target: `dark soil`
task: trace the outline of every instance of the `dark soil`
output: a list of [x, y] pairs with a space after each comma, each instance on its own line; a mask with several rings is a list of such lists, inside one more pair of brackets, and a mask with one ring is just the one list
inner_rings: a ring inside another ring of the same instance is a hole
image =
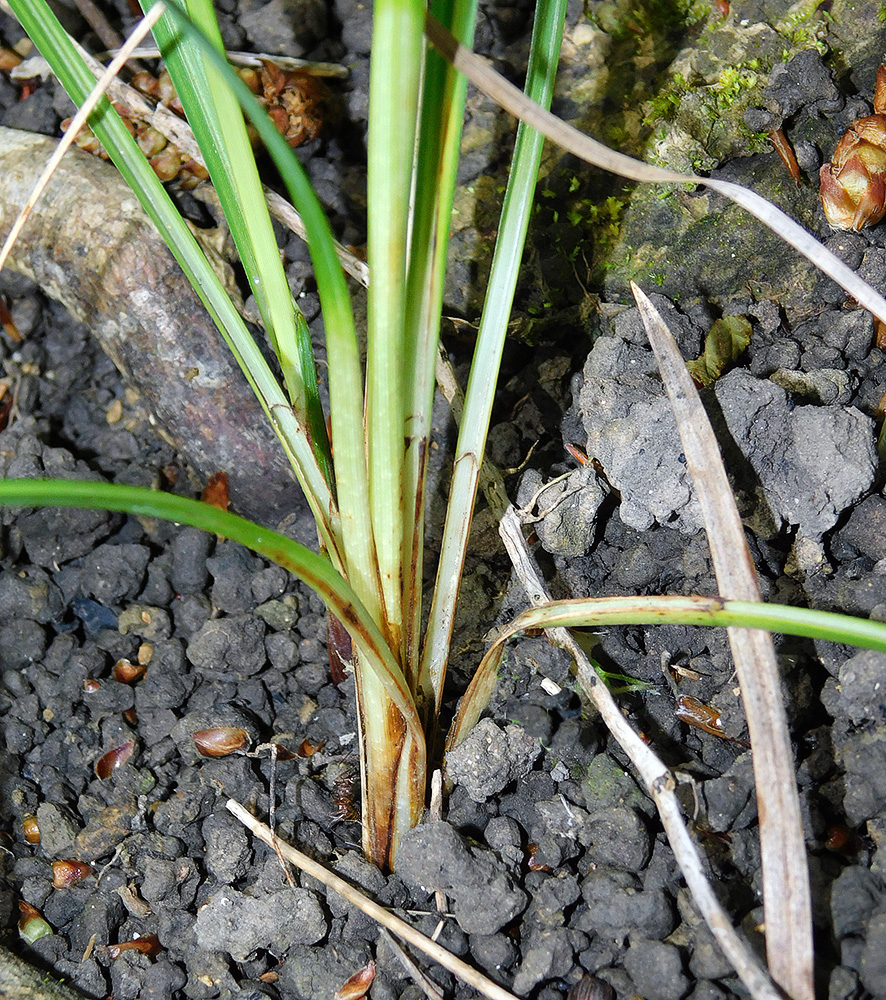
[[[234, 797], [264, 819], [274, 786], [279, 833], [430, 933], [438, 925], [433, 890], [448, 900], [440, 941], [520, 996], [555, 1000], [586, 975], [648, 1000], [746, 996], [698, 917], [654, 814], [624, 757], [574, 691], [569, 662], [541, 637], [515, 641], [502, 670], [489, 714], [449, 760], [444, 821], [422, 825], [403, 844], [397, 874], [387, 877], [361, 859], [353, 680], [332, 684], [321, 601], [279, 569], [231, 542], [156, 521], [94, 512], [0, 512], [0, 924], [3, 944], [95, 1000], [320, 1000], [373, 958], [373, 1000], [421, 995], [370, 920], [305, 876], [289, 889], [275, 854], [256, 841], [222, 807]], [[600, 217], [565, 227], [556, 219], [553, 197], [569, 208], [569, 176], [598, 206], [623, 188], [568, 160], [551, 159], [509, 345], [490, 455], [501, 467], [515, 468], [538, 442], [527, 470], [507, 480], [512, 495], [525, 505], [555, 476], [568, 476], [536, 499], [538, 553], [556, 595], [714, 592], [716, 587], [676, 432], [636, 313], [624, 293], [626, 276], [670, 297], [654, 296], [688, 358], [698, 354], [713, 318], [745, 314], [753, 326], [752, 345], [707, 395], [767, 599], [886, 619], [886, 503], [875, 443], [884, 376], [871, 318], [727, 210], [706, 242], [677, 220], [709, 196], [678, 192], [656, 206], [637, 192], [608, 243], [600, 237]], [[777, 638], [795, 747], [816, 913], [819, 993], [832, 999], [886, 996], [886, 876], [878, 848], [886, 831], [885, 656], [832, 645]], [[758, 944], [761, 877], [750, 753], [738, 690], [723, 632], [680, 627], [615, 627], [596, 638], [602, 666], [624, 677], [623, 707], [665, 758], [693, 780], [695, 829], [727, 909]], [[0, 335], [0, 360], [17, 402], [11, 423], [0, 433], [0, 474], [97, 476], [192, 492], [195, 484], [87, 330], [28, 282], [10, 275], [1, 278], [24, 343]], [[886, 277], [886, 228], [835, 237], [824, 224], [812, 179], [842, 131], [868, 107], [876, 59], [861, 47], [875, 33], [877, 5], [834, 4], [815, 30], [832, 45], [825, 61], [805, 43], [798, 61], [764, 75], [748, 105], [796, 139], [808, 177], [798, 191], [788, 181], [773, 153], [744, 148], [717, 168], [731, 178], [781, 194], [812, 229], [882, 288]], [[337, 232], [346, 243], [362, 240], [362, 131], [365, 124], [370, 11], [360, 3], [220, 4], [227, 44], [342, 61], [351, 68], [338, 132], [302, 152]], [[495, 191], [512, 127], [482, 99], [472, 96], [448, 314], [475, 320], [484, 257], [495, 228], [484, 215], [484, 192]], [[525, 606], [492, 531], [477, 531], [452, 665], [451, 695], [457, 698], [482, 649], [486, 629]], [[612, 120], [651, 94], [682, 47], [702, 29], [618, 32], [618, 4], [589, 3], [607, 34], [612, 59], [632, 45], [630, 85], [610, 86]], [[581, 122], [589, 113], [576, 100], [605, 35], [576, 5], [569, 13], [560, 111]], [[483, 6], [477, 46], [517, 78], [525, 60], [528, 11], [519, 6]], [[20, 90], [0, 81], [1, 123], [55, 134], [66, 104], [50, 81], [19, 102]], [[279, 742], [297, 757], [275, 765], [260, 755], [202, 759], [191, 734], [217, 725], [246, 729], [251, 744]], [[293, 285], [317, 333], [317, 303], [303, 247], [285, 243]], [[678, 695], [690, 695], [719, 711], [725, 737], [686, 725], [674, 714]], [[650, 219], [660, 228], [645, 233], [661, 252], [630, 273], [617, 252]], [[733, 10], [731, 27], [760, 38], [775, 15], [764, 2]], [[27, 946], [16, 931], [20, 899], [38, 908], [53, 932]], [[95, 871], [73, 888], [52, 888], [53, 861], [87, 861]], [[463, 366], [470, 350], [463, 322], [447, 333], [455, 364]], [[131, 742], [132, 756], [103, 780], [96, 761]], [[108, 946], [156, 934], [157, 955], [127, 949], [113, 959]], [[450, 997], [470, 992], [439, 968], [426, 972]], [[118, 660], [148, 665], [132, 685], [114, 679]], [[601, 465], [577, 469], [564, 444], [585, 448]], [[445, 455], [453, 430], [441, 406], [435, 442]], [[308, 542], [311, 526], [296, 518], [283, 527]], [[39, 845], [26, 841], [23, 820], [35, 816]], [[86, 28], [67, 10], [68, 23], [82, 38]]]

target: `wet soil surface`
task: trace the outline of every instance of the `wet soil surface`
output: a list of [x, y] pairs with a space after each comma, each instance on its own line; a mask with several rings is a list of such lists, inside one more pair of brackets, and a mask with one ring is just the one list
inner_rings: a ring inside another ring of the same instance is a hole
[[[450, 759], [443, 821], [419, 826], [402, 846], [397, 874], [387, 877], [361, 858], [353, 681], [330, 682], [323, 605], [283, 571], [231, 542], [156, 521], [95, 512], [2, 511], [0, 562], [0, 921], [8, 947], [95, 999], [326, 998], [372, 959], [374, 1000], [421, 995], [372, 922], [306, 876], [290, 889], [276, 857], [223, 810], [229, 796], [266, 818], [273, 787], [278, 832], [431, 934], [440, 921], [432, 891], [446, 894], [440, 942], [519, 995], [555, 1000], [589, 974], [624, 997], [671, 1000], [745, 996], [692, 905], [649, 801], [620, 752], [575, 692], [568, 660], [537, 636], [513, 643], [487, 716]], [[790, 252], [766, 259], [758, 234], [709, 240], [707, 260], [679, 256], [664, 229], [657, 240], [673, 254], [655, 297], [687, 357], [697, 356], [715, 317], [743, 314], [753, 326], [750, 348], [705, 397], [735, 485], [766, 598], [886, 619], [886, 507], [875, 443], [884, 378], [872, 320], [829, 283], [791, 270], [776, 301], [770, 291]], [[499, 466], [515, 468], [538, 441], [528, 467], [507, 485], [536, 518], [537, 552], [555, 595], [715, 592], [713, 575], [678, 440], [638, 317], [618, 287], [622, 273], [581, 257], [540, 257], [540, 244], [564, 249], [565, 230], [545, 207], [533, 233], [526, 273], [543, 281], [521, 291], [490, 450]], [[882, 688], [886, 656], [782, 637], [776, 643], [794, 742], [814, 893], [820, 995], [835, 999], [886, 995], [886, 882], [879, 847], [886, 828], [886, 734]], [[623, 707], [670, 764], [691, 778], [690, 815], [726, 908], [759, 945], [760, 867], [750, 749], [725, 637], [719, 630], [625, 627], [600, 634], [594, 653], [622, 689]], [[92, 477], [194, 492], [188, 471], [87, 332], [25, 280], [2, 278], [23, 343], [0, 337], [0, 360], [17, 405], [0, 438], [0, 474]], [[339, 132], [302, 153], [340, 238], [355, 245], [363, 239], [360, 178], [370, 14], [360, 5], [221, 5], [227, 44], [342, 61], [351, 68]], [[795, 131], [811, 175], [870, 97], [873, 73], [835, 4], [835, 20], [819, 26], [839, 54], [823, 61], [813, 48], [759, 83], [752, 106]], [[487, 174], [506, 161], [509, 126], [474, 95], [470, 123], [483, 122], [487, 139], [469, 147], [463, 192], [475, 191], [471, 225], [458, 223], [449, 313], [471, 322], [490, 231], [481, 205]], [[491, 531], [478, 531], [464, 593], [450, 688], [454, 700], [483, 649], [482, 632], [526, 606]], [[798, 192], [781, 179], [774, 153], [760, 152], [720, 164], [723, 177], [775, 185], [820, 236], [881, 288], [886, 277], [886, 230], [835, 236], [825, 226], [809, 177]], [[516, 77], [525, 58], [526, 10], [484, 6], [478, 45]], [[591, 4], [596, 22], [571, 9], [567, 33], [571, 82], [590, 72], [599, 33], [625, 45], [610, 4]], [[12, 83], [0, 84], [4, 124], [55, 133], [65, 103], [48, 81], [23, 102]], [[215, 726], [245, 730], [248, 749], [273, 741], [296, 753], [272, 769], [266, 755], [201, 758], [192, 735]], [[286, 243], [290, 277], [312, 322], [318, 311], [305, 254], [295, 239]], [[689, 726], [676, 713], [678, 696], [691, 696], [720, 713], [718, 726]], [[17, 933], [20, 900], [39, 910], [52, 932], [27, 945]], [[54, 888], [57, 861], [87, 862], [93, 870], [76, 886]], [[448, 332], [454, 361], [463, 366], [471, 342], [463, 322]], [[443, 456], [454, 432], [441, 406], [434, 441]], [[469, 993], [445, 971], [426, 972], [451, 997]], [[768, 23], [765, 3], [744, 11], [747, 31]], [[579, 446], [600, 463], [577, 468], [563, 444]], [[152, 935], [157, 953], [110, 947]], [[296, 516], [283, 529], [310, 543], [311, 525]], [[282, 13], [308, 26], [298, 37], [281, 36]], [[722, 262], [744, 244], [740, 281]], [[563, 95], [558, 109], [579, 119], [583, 110]], [[596, 179], [598, 205], [618, 189]], [[548, 292], [558, 311], [547, 315], [536, 307]], [[683, 210], [701, 195], [675, 195]]]

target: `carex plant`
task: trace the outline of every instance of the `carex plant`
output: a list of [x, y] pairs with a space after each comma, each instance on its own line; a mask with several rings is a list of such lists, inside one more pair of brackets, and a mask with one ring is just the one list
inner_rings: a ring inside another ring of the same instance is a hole
[[[370, 271], [364, 351], [328, 222], [298, 160], [224, 60], [219, 29], [210, 0], [175, 0], [154, 28], [154, 35], [203, 154], [279, 366], [280, 377], [271, 369], [169, 198], [107, 100], [89, 118], [93, 129], [161, 232], [230, 346], [280, 439], [317, 522], [318, 552], [312, 552], [265, 528], [183, 498], [101, 484], [4, 482], [3, 501], [77, 504], [156, 513], [224, 534], [276, 560], [316, 588], [350, 636], [355, 670], [361, 750], [364, 850], [374, 861], [390, 867], [402, 834], [418, 821], [425, 804], [429, 746], [434, 746], [458, 588], [503, 343], [543, 145], [539, 134], [521, 125], [500, 225], [499, 247], [466, 400], [436, 587], [423, 611], [425, 481], [447, 247], [467, 83], [424, 41], [425, 5], [415, 0], [379, 0], [374, 9], [368, 137], [367, 252]], [[323, 413], [308, 329], [287, 284], [240, 106], [260, 133], [305, 223], [323, 312], [330, 412]], [[95, 80], [43, 0], [15, 0], [13, 10], [76, 104], [84, 101]], [[544, 0], [538, 5], [527, 83], [528, 92], [542, 104], [550, 103], [565, 15], [565, 0]], [[468, 45], [473, 34], [476, 0], [437, 0], [430, 12]]]
[[[92, 128], [160, 231], [243, 370], [292, 465], [316, 521], [319, 551], [314, 552], [279, 533], [198, 501], [160, 492], [96, 482], [9, 480], [0, 482], [0, 504], [89, 506], [164, 517], [231, 538], [278, 562], [313, 588], [346, 629], [352, 643], [360, 737], [364, 848], [369, 859], [390, 868], [402, 835], [418, 821], [424, 807], [430, 754], [439, 743], [437, 729], [456, 603], [499, 365], [540, 161], [541, 135], [520, 125], [502, 210], [496, 248], [465, 397], [434, 587], [426, 611], [422, 589], [427, 458], [449, 228], [465, 99], [465, 80], [424, 41], [426, 10], [421, 0], [376, 0], [374, 7], [368, 138], [368, 259], [370, 270], [366, 331], [358, 331], [330, 226], [298, 160], [224, 59], [221, 38], [210, 0], [163, 0], [168, 7], [153, 31], [209, 170], [280, 369], [273, 371], [187, 226], [111, 104], [103, 99], [88, 120]], [[605, 609], [580, 601], [566, 609], [536, 609], [513, 627], [659, 621], [737, 625], [825, 637], [886, 650], [885, 626], [823, 613], [733, 602], [708, 608], [648, 605], [657, 599]], [[305, 223], [323, 313], [330, 412], [323, 411], [309, 332], [286, 281], [241, 108], [256, 127]], [[95, 79], [44, 0], [9, 0], [17, 16], [76, 104], [84, 101]], [[565, 0], [538, 0], [525, 92], [543, 107], [550, 102], [564, 20]], [[483, 709], [494, 681], [497, 656], [488, 656], [457, 710], [449, 745], [462, 738]], [[471, 43], [476, 0], [432, 0], [430, 14], [459, 41]], [[643, 181], [681, 182], [686, 179], [605, 150], [600, 165]], [[886, 303], [861, 282], [851, 293], [866, 305], [869, 292], [886, 318]], [[742, 188], [715, 182], [762, 219]], [[519, 112], [526, 104], [504, 91], [495, 99]], [[790, 241], [812, 258], [811, 238], [802, 232]], [[455, 44], [435, 28], [435, 42], [452, 56]], [[567, 148], [571, 137], [553, 120], [553, 136]]]

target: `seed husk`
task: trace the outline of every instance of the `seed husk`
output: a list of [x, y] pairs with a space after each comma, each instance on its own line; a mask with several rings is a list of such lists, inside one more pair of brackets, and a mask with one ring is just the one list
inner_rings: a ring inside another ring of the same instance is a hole
[[37, 817], [29, 814], [23, 817], [22, 824], [23, 832], [25, 841], [30, 844], [40, 844], [40, 832]]
[[26, 943], [32, 944], [41, 937], [53, 934], [53, 929], [35, 907], [23, 900], [19, 900], [20, 917], [18, 923], [19, 934]]
[[238, 727], [214, 727], [195, 732], [191, 734], [197, 750], [203, 757], [216, 758], [227, 756], [243, 749], [251, 740], [246, 730]]
[[355, 973], [334, 993], [334, 1000], [359, 1000], [364, 997], [373, 982], [375, 974], [375, 962], [371, 961]]
[[53, 879], [53, 887], [60, 890], [67, 889], [77, 885], [94, 872], [93, 867], [87, 863], [71, 859], [52, 861]]
[[116, 662], [113, 668], [113, 675], [115, 680], [121, 683], [132, 684], [143, 677], [146, 671], [146, 666], [139, 663], [134, 664], [126, 658], [122, 658]]
[[126, 950], [136, 950], [146, 955], [153, 957], [157, 955], [162, 950], [162, 946], [156, 934], [147, 934], [138, 938], [113, 945], [109, 945], [108, 950], [108, 954], [111, 959], [116, 959]]
[[110, 777], [113, 771], [125, 764], [132, 756], [135, 745], [135, 740], [130, 740], [125, 743], [108, 751], [97, 760], [95, 766], [95, 773], [100, 779], [104, 780]]

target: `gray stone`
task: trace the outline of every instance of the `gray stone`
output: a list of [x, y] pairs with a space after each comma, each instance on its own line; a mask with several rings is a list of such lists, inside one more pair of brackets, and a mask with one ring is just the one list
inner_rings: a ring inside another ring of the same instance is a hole
[[679, 951], [675, 946], [659, 941], [640, 940], [632, 942], [624, 958], [624, 966], [644, 1000], [681, 1000], [689, 990], [690, 983], [683, 971], [683, 961]]
[[490, 719], [482, 719], [459, 745], [446, 754], [446, 772], [448, 777], [461, 786], [474, 801], [482, 802], [499, 794], [510, 782], [527, 774], [541, 751], [538, 741], [531, 739], [520, 726], [509, 725], [502, 729]]
[[845, 662], [840, 669], [838, 677], [839, 693], [838, 707], [841, 715], [846, 715], [855, 723], [871, 720], [882, 722], [886, 717], [886, 653], [870, 650], [861, 650]]
[[258, 949], [266, 949], [276, 956], [283, 955], [293, 945], [315, 944], [327, 933], [327, 921], [315, 896], [305, 889], [286, 889], [261, 898], [255, 898], [227, 887], [211, 896], [197, 912], [196, 933], [198, 946], [204, 950], [228, 952], [235, 961], [244, 961]]
[[197, 669], [211, 676], [241, 677], [252, 675], [263, 667], [266, 659], [264, 644], [265, 627], [258, 619], [247, 615], [237, 615], [226, 618], [208, 620], [192, 638], [188, 644], [186, 656]]
[[524, 909], [527, 900], [524, 892], [515, 886], [495, 855], [477, 845], [469, 847], [448, 823], [436, 822], [415, 828], [404, 836], [397, 855], [397, 873], [405, 882], [428, 892], [441, 890], [452, 900], [454, 916], [466, 934], [493, 934], [502, 928]]
[[877, 464], [873, 422], [853, 407], [825, 406], [791, 406], [786, 392], [770, 381], [757, 379], [742, 370], [735, 370], [717, 381], [715, 391], [731, 434], [761, 482], [765, 498], [776, 524], [796, 525], [804, 536], [818, 538], [835, 524], [840, 514], [871, 487]]

